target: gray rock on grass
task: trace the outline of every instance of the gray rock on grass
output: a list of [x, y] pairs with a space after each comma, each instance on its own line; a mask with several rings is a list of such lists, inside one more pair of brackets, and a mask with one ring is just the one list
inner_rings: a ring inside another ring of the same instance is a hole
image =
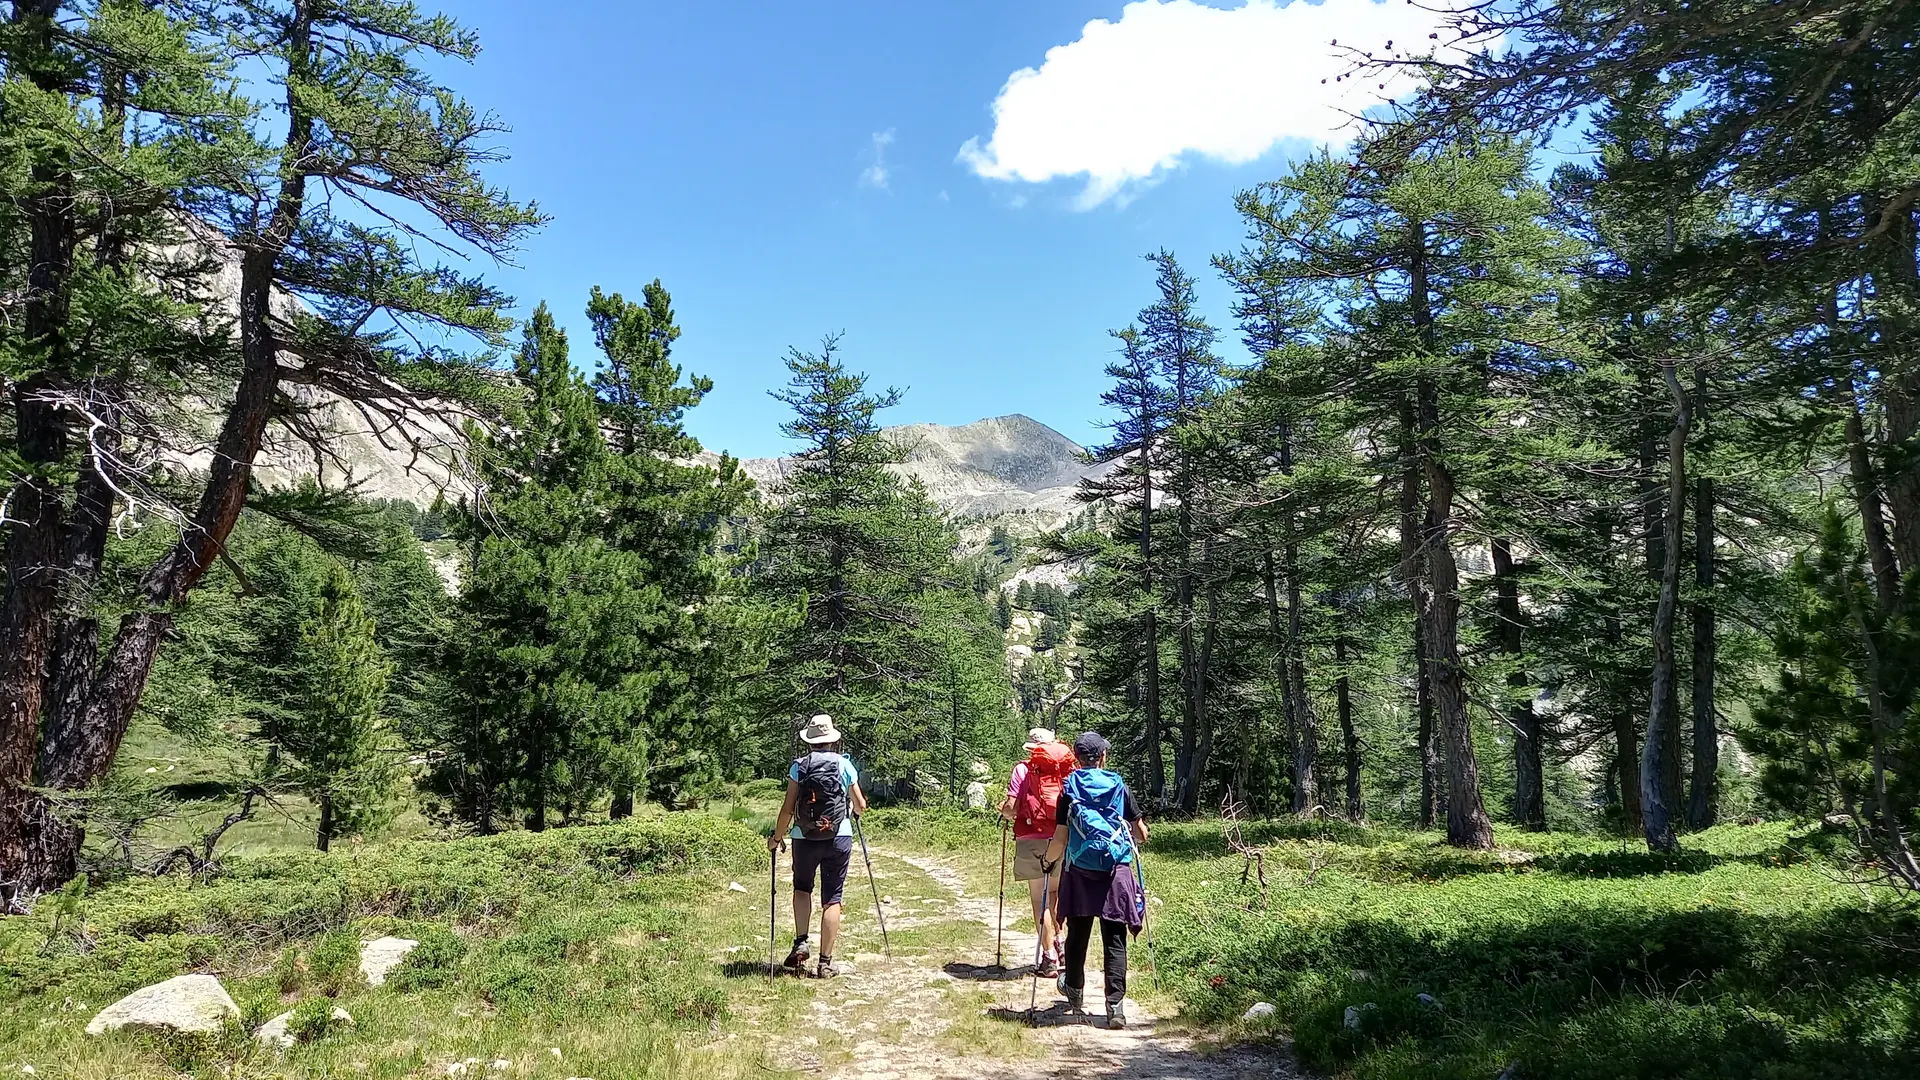
[[1276, 1007], [1271, 1003], [1263, 1001], [1253, 1004], [1243, 1015], [1243, 1020], [1252, 1021], [1269, 1018], [1277, 1012]]
[[[264, 1046], [282, 1051], [290, 1049], [296, 1045], [297, 1040], [289, 1029], [290, 1022], [294, 1014], [289, 1010], [269, 1020], [256, 1031], [254, 1038]], [[352, 1024], [353, 1019], [349, 1013], [336, 1005], [331, 1012], [333, 1022], [342, 1025]]]
[[388, 936], [363, 944], [359, 966], [369, 985], [374, 988], [383, 985], [389, 972], [401, 962], [419, 943], [414, 940]]
[[179, 976], [135, 991], [98, 1013], [84, 1030], [90, 1036], [125, 1028], [171, 1030], [189, 1033], [210, 1034], [219, 1032], [229, 1021], [238, 1019], [240, 1011], [217, 978], [202, 973]]

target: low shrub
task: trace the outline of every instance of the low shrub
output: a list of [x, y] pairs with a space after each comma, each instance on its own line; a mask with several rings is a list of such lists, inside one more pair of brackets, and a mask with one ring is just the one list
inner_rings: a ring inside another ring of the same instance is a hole
[[1529, 851], [1485, 854], [1434, 851], [1431, 836], [1383, 831], [1360, 845], [1281, 839], [1268, 846], [1269, 891], [1239, 883], [1240, 858], [1172, 853], [1206, 851], [1197, 825], [1158, 829], [1150, 846], [1162, 977], [1198, 1019], [1229, 1020], [1256, 999], [1274, 1002], [1310, 1065], [1368, 1078], [1491, 1077], [1512, 1063], [1519, 1077], [1893, 1079], [1920, 1053], [1920, 955], [1891, 943], [1920, 940], [1920, 917], [1911, 909], [1865, 901], [1823, 864], [1806, 831], [1779, 826], [1717, 829], [1692, 838], [1680, 857], [1651, 857], [1627, 844], [1595, 837], [1525, 837]]

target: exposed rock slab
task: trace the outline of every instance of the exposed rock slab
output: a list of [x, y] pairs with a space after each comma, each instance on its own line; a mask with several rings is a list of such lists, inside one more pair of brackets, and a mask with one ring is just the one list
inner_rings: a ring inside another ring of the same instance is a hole
[[218, 1033], [226, 1023], [239, 1017], [239, 1009], [216, 977], [204, 973], [179, 976], [135, 991], [101, 1011], [86, 1027], [86, 1034], [95, 1035], [125, 1028], [179, 1031], [189, 1033]]

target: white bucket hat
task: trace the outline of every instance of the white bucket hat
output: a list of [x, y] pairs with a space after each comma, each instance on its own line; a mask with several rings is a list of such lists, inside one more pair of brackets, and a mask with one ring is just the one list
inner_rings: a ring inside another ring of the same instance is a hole
[[834, 743], [840, 741], [842, 736], [835, 726], [831, 717], [826, 714], [819, 714], [812, 717], [800, 731], [800, 741], [810, 745], [820, 745]]
[[1023, 749], [1030, 751], [1039, 746], [1053, 743], [1057, 740], [1053, 730], [1036, 727], [1029, 730], [1026, 743], [1024, 744]]

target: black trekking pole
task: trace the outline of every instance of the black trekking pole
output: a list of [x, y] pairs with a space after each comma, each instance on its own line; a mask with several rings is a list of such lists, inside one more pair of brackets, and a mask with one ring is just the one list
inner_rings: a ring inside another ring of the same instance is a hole
[[774, 981], [776, 973], [775, 957], [777, 953], [777, 867], [779, 850], [776, 846], [770, 848], [769, 931], [769, 946], [768, 977], [770, 985]]
[[[1032, 969], [1032, 980], [1030, 984], [1030, 1001], [1028, 1013], [1028, 1024], [1033, 1025], [1036, 1019], [1038, 975], [1042, 959], [1042, 939], [1044, 932], [1044, 921], [1036, 926], [1035, 958]], [[1051, 877], [1043, 857], [1042, 874], [1041, 920], [1045, 920], [1048, 910], [1048, 889]]]
[[1151, 925], [1151, 902], [1144, 879], [1143, 856], [1137, 843], [1134, 847], [1136, 881], [1140, 890], [1141, 899], [1143, 931], [1148, 949], [1152, 984], [1157, 992], [1157, 957], [1154, 949]]
[[1010, 831], [1010, 822], [1003, 819], [1003, 830], [1001, 850], [999, 886], [999, 904], [996, 925], [996, 969], [1005, 972], [1002, 944], [1004, 927], [1004, 909], [1008, 838]]
[[884, 916], [884, 912], [877, 889], [877, 885], [872, 868], [870, 855], [868, 851], [860, 821], [860, 817], [856, 815], [853, 819], [856, 835], [858, 837], [874, 900], [875, 911], [883, 937], [883, 951], [889, 960], [891, 956]]

